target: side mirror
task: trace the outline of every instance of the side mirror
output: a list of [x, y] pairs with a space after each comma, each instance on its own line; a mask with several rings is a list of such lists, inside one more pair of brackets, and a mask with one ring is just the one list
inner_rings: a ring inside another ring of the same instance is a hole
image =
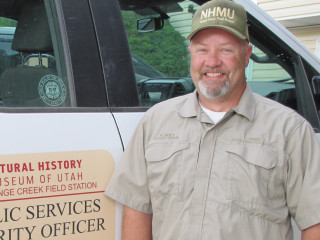
[[160, 17], [156, 18], [145, 18], [137, 20], [137, 28], [138, 32], [150, 32], [163, 29], [164, 23], [164, 19]]
[[314, 95], [319, 96], [320, 94], [320, 76], [314, 76], [312, 79], [312, 83], [313, 93]]

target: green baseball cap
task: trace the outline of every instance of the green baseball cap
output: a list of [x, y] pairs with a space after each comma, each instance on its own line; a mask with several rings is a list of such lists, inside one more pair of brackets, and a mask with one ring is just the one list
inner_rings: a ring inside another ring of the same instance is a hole
[[193, 17], [192, 22], [192, 30], [187, 39], [190, 40], [198, 32], [204, 29], [209, 28], [220, 28], [228, 31], [233, 34], [237, 37], [244, 40], [246, 39], [249, 43], [249, 36], [247, 22], [247, 17], [246, 10], [241, 5], [231, 1], [232, 0], [213, 0], [208, 2], [207, 2], [198, 8]]

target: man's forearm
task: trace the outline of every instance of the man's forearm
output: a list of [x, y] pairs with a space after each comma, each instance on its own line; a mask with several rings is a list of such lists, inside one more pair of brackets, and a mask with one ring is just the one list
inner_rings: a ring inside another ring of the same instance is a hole
[[124, 206], [123, 220], [122, 227], [122, 240], [152, 240], [152, 215], [143, 213], [135, 210], [126, 206]]

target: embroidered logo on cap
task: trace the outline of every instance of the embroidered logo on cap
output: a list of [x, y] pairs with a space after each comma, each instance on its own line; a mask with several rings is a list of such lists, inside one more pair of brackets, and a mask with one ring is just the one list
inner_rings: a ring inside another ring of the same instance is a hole
[[200, 23], [203, 23], [210, 20], [223, 20], [231, 22], [234, 22], [235, 16], [235, 10], [233, 9], [227, 8], [215, 7], [213, 8], [209, 8], [201, 11]]

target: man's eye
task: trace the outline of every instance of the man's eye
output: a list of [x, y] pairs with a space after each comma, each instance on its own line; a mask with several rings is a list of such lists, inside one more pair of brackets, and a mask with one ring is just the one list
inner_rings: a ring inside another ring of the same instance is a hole
[[231, 50], [232, 49], [224, 48], [220, 50], [223, 52], [231, 52]]

